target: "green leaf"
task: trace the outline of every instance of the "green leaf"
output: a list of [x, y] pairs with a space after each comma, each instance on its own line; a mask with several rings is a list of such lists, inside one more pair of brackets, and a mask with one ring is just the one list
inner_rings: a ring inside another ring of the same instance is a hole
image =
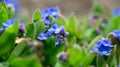
[[98, 36], [92, 40], [92, 41], [88, 47], [89, 48], [83, 49], [87, 51], [87, 55], [84, 55], [85, 57], [83, 61], [82, 62], [82, 66], [85, 67], [89, 66], [92, 62], [94, 59], [96, 55], [97, 54], [92, 54], [88, 53], [90, 52], [90, 49], [91, 51], [93, 47], [97, 42], [99, 40], [102, 38], [102, 35], [100, 35]]
[[116, 17], [114, 17], [110, 18], [110, 22], [105, 26], [104, 36], [105, 34], [106, 36], [111, 32], [114, 30], [119, 30], [120, 28], [120, 16]]
[[57, 23], [60, 27], [62, 25], [66, 27], [66, 21], [64, 17], [57, 16], [59, 17], [57, 19]]
[[4, 31], [0, 37], [0, 59], [1, 57], [4, 61], [6, 59], [8, 55], [14, 47], [15, 46], [15, 42], [18, 31], [19, 26], [19, 22], [14, 23], [10, 28], [9, 28]]
[[83, 40], [84, 39], [88, 38], [91, 39], [89, 37], [93, 34], [94, 30], [93, 28], [90, 28], [85, 31], [84, 32], [82, 35]]
[[9, 57], [7, 61], [10, 62], [17, 57], [22, 53], [26, 46], [26, 44], [25, 43], [21, 43], [17, 45]]
[[98, 67], [106, 67], [106, 61], [105, 61], [103, 56], [99, 56], [97, 53], [97, 59], [96, 57], [97, 63], [96, 62], [97, 66]]
[[10, 63], [10, 67], [42, 67], [40, 63], [39, 58], [36, 56], [32, 56], [28, 57], [23, 57], [17, 58], [11, 61]]
[[31, 39], [35, 39], [36, 30], [35, 25], [34, 23], [31, 23], [27, 25], [26, 28], [26, 37], [30, 37]]
[[86, 55], [82, 63], [82, 67], [86, 67], [90, 65], [94, 59], [96, 55], [97, 54], [89, 54], [87, 55]]
[[35, 24], [36, 29], [35, 38], [37, 38], [39, 34], [45, 31], [45, 26], [44, 22], [39, 21], [35, 23]]
[[10, 19], [14, 18], [15, 14], [15, 9], [13, 7], [9, 6], [7, 7], [8, 9], [8, 18]]
[[44, 43], [44, 47], [45, 59], [44, 66], [47, 67], [45, 66], [49, 66], [53, 67], [57, 61], [57, 55], [58, 53], [63, 51], [65, 49], [65, 45], [63, 44], [60, 45], [60, 47], [56, 46], [55, 45], [55, 40], [52, 38], [51, 38], [47, 39], [47, 40], [42, 43]]
[[82, 53], [82, 48], [81, 47], [77, 45], [74, 45], [68, 49], [67, 50], [67, 51], [69, 58], [68, 60], [70, 65], [72, 65], [74, 67], [79, 67], [80, 64], [81, 66], [81, 60], [85, 59], [84, 58], [83, 51]]
[[67, 30], [69, 32], [72, 34], [73, 34], [77, 33], [75, 32], [76, 28], [76, 23], [75, 25], [76, 21], [76, 16], [75, 18], [74, 14], [71, 14], [68, 21]]
[[2, 26], [2, 23], [7, 21], [8, 19], [8, 14], [7, 9], [5, 3], [0, 3], [0, 26]]
[[103, 15], [104, 14], [104, 10], [102, 6], [100, 4], [96, 3], [94, 5], [93, 3], [92, 12], [95, 13]]
[[40, 9], [39, 9], [35, 10], [35, 11], [33, 15], [33, 22], [36, 22], [41, 20], [42, 18], [40, 11]]
[[116, 29], [120, 29], [120, 16], [113, 18], [112, 23], [113, 26], [112, 27], [113, 29], [112, 30]]
[[63, 64], [58, 62], [55, 64], [55, 67], [67, 67]]

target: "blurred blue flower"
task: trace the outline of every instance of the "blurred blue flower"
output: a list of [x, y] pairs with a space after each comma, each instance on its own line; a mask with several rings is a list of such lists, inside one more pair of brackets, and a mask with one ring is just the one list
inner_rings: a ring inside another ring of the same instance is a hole
[[51, 22], [51, 20], [49, 18], [50, 16], [54, 18], [55, 19], [56, 19], [59, 13], [59, 11], [57, 7], [49, 7], [51, 8], [47, 8], [42, 11], [42, 19], [45, 23], [45, 24], [49, 25]]
[[55, 38], [55, 45], [58, 46], [60, 46], [63, 42], [64, 44], [65, 38], [65, 37], [69, 35], [69, 33], [65, 31], [64, 26], [61, 26], [55, 30], [56, 37]]
[[65, 31], [64, 26], [59, 26], [61, 27], [56, 28], [54, 32], [56, 34], [63, 35], [61, 36], [66, 37], [69, 33]]
[[51, 8], [46, 8], [46, 9], [42, 11], [42, 20], [45, 24], [46, 25], [46, 29], [44, 33], [40, 33], [38, 37], [39, 40], [45, 40], [50, 37], [54, 37], [55, 39], [55, 44], [56, 46], [60, 46], [64, 41], [65, 38], [68, 34], [69, 33], [65, 31], [64, 26], [60, 26], [60, 28], [57, 24], [53, 24], [52, 20], [49, 18], [52, 17], [53, 19], [57, 19], [59, 12], [58, 8], [56, 7], [49, 7]]
[[48, 38], [52, 36], [53, 35], [49, 32], [46, 32], [45, 34], [46, 38]]
[[120, 38], [120, 30], [114, 30], [114, 31], [109, 34], [111, 34], [116, 38]]
[[102, 39], [104, 40], [99, 40], [97, 43], [97, 45], [96, 43], [92, 51], [91, 49], [91, 52], [93, 52], [97, 53], [102, 56], [109, 56], [112, 50], [111, 47], [113, 46], [111, 44], [113, 43], [111, 41], [107, 39]]
[[120, 67], [120, 64], [117, 66]]
[[38, 37], [39, 40], [46, 40], [47, 38], [44, 33], [40, 33]]
[[56, 30], [58, 27], [58, 25], [57, 24], [53, 24], [53, 25], [49, 30], [48, 28], [48, 32], [51, 32], [49, 33], [54, 34]]
[[5, 29], [9, 28], [9, 27], [17, 21], [16, 18], [14, 18], [9, 20], [5, 23], [3, 23], [2, 28]]
[[[18, 20], [15, 18], [11, 19], [10, 19], [6, 21], [6, 22], [2, 24], [2, 29], [4, 29], [4, 30], [8, 28], [16, 22]], [[24, 23], [20, 23], [19, 26], [20, 31], [21, 30], [25, 30], [25, 27]]]
[[47, 8], [42, 11], [42, 18], [48, 20], [48, 16], [50, 16], [54, 18], [58, 18], [57, 17], [59, 13], [59, 11], [57, 7], [49, 7], [51, 8]]
[[56, 46], [60, 46], [64, 41], [65, 37], [68, 36], [69, 33], [65, 31], [64, 26], [57, 27], [59, 26], [57, 24], [53, 24], [53, 26], [49, 29], [48, 30], [46, 33], [40, 33], [38, 37], [39, 40], [45, 40], [50, 37], [55, 37], [55, 44]]
[[[5, 30], [13, 25], [17, 20], [16, 18], [12, 18], [14, 19], [10, 19], [3, 23], [2, 22], [2, 27], [0, 31], [0, 33], [1, 35], [4, 31]], [[17, 36], [20, 37], [24, 37], [26, 32], [24, 23], [20, 23], [19, 26], [19, 31]]]
[[61, 26], [60, 29], [59, 34], [60, 32], [60, 36], [61, 34], [64, 38], [65, 37], [69, 35], [69, 33], [65, 31], [64, 26]]
[[14, 7], [16, 11], [17, 10], [20, 8], [20, 4], [18, 0], [4, 0], [4, 2], [5, 2], [7, 6]]
[[113, 14], [114, 17], [120, 16], [120, 7], [118, 7], [114, 9], [112, 14]]

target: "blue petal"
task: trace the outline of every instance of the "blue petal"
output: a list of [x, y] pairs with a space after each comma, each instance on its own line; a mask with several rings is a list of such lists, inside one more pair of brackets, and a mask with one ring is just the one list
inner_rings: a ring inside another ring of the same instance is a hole
[[118, 7], [114, 9], [112, 14], [113, 14], [114, 17], [120, 16], [120, 7]]

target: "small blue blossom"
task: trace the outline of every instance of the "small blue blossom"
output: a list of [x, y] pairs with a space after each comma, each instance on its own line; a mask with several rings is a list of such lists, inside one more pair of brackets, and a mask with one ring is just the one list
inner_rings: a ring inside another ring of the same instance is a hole
[[55, 32], [56, 35], [55, 40], [55, 44], [56, 46], [60, 46], [64, 41], [66, 36], [68, 36], [69, 33], [65, 31], [64, 26], [60, 26], [62, 27], [57, 28]]
[[118, 67], [120, 67], [120, 64], [118, 64]]
[[[17, 20], [16, 18], [12, 18], [14, 19], [10, 19], [6, 21], [6, 22], [2, 24], [2, 29], [4, 29], [4, 30], [8, 28], [14, 24]], [[25, 30], [25, 26], [24, 23], [20, 23], [19, 26], [20, 31], [21, 30]]]
[[15, 18], [8, 20], [5, 24], [4, 22], [2, 28], [5, 29], [9, 28], [9, 27], [17, 21], [16, 18]]
[[50, 16], [54, 18], [58, 18], [57, 17], [59, 13], [59, 11], [57, 7], [49, 7], [51, 8], [47, 8], [42, 11], [42, 18], [46, 20], [48, 20], [48, 16]]
[[[1, 30], [2, 32], [13, 25], [17, 20], [16, 18], [12, 18], [14, 19], [10, 19], [3, 23], [2, 26]], [[24, 23], [20, 23], [19, 26], [19, 30], [18, 37], [22, 37], [25, 36], [25, 27]]]
[[59, 11], [57, 7], [49, 7], [51, 8], [47, 8], [42, 11], [42, 19], [45, 23], [46, 25], [50, 25], [51, 24], [51, 20], [49, 18], [50, 16], [54, 18], [55, 19], [56, 19], [59, 13]]
[[55, 29], [54, 33], [57, 34], [62, 35], [63, 37], [67, 37], [65, 36], [69, 35], [69, 33], [65, 31], [64, 26], [60, 26], [60, 27]]
[[57, 24], [53, 24], [53, 25], [49, 30], [48, 28], [48, 32], [52, 33], [53, 34], [56, 30], [58, 27], [58, 25]]
[[120, 38], [120, 30], [114, 30], [114, 31], [109, 34], [111, 34], [116, 38]]
[[114, 17], [120, 16], [120, 7], [118, 7], [114, 9], [113, 13], [112, 13]]
[[59, 26], [57, 24], [53, 24], [53, 26], [49, 29], [48, 30], [46, 33], [40, 33], [38, 37], [39, 40], [45, 40], [50, 37], [55, 37], [55, 45], [58, 46], [60, 46], [63, 42], [64, 44], [65, 37], [68, 36], [69, 33], [65, 31], [64, 26], [57, 27]]
[[104, 40], [99, 40], [97, 43], [97, 45], [96, 43], [92, 51], [91, 49], [91, 52], [93, 52], [97, 53], [102, 56], [109, 56], [112, 50], [111, 47], [113, 46], [111, 44], [113, 43], [111, 41], [107, 39], [102, 39]]
[[59, 31], [60, 35], [63, 35], [61, 36], [65, 37], [69, 35], [69, 33], [65, 31], [64, 26], [61, 26], [60, 29], [60, 33]]
[[47, 37], [45, 38], [48, 38], [52, 36], [53, 35], [49, 32], [46, 32], [45, 36]]
[[18, 10], [20, 8], [20, 4], [19, 4], [18, 0], [4, 0], [4, 1], [8, 7], [9, 6], [15, 8], [15, 10]]
[[40, 33], [38, 37], [39, 40], [46, 40], [47, 38], [44, 33]]
[[55, 46], [59, 46], [58, 47], [63, 43], [61, 41], [57, 41], [56, 39], [55, 44]]

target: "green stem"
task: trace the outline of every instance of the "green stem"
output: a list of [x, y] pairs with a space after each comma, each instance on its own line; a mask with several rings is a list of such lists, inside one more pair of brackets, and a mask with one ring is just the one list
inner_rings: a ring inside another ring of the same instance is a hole
[[119, 49], [120, 51], [120, 46], [118, 44], [116, 47], [116, 57], [117, 67], [119, 65], [120, 59], [120, 53]]
[[97, 67], [106, 67], [107, 62], [104, 60], [102, 56], [97, 55]]
[[112, 51], [110, 56], [109, 56], [107, 61], [108, 65], [108, 67], [114, 67], [112, 66], [116, 64], [112, 63], [114, 59], [115, 55], [115, 50], [117, 49], [113, 48], [113, 51]]

